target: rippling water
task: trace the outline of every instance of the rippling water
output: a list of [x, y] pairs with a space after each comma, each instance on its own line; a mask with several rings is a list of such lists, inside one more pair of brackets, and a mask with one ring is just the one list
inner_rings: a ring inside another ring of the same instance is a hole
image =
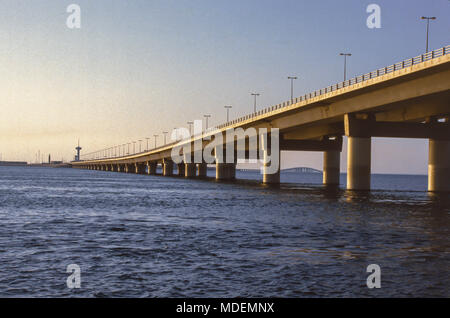
[[[355, 194], [342, 190], [328, 190], [321, 187], [321, 174], [282, 175], [283, 185], [279, 188], [263, 187], [256, 181], [239, 181], [235, 184], [211, 181], [186, 180], [182, 178], [123, 174], [108, 172], [68, 169], [0, 167], [0, 296], [155, 297], [226, 297], [399, 296], [433, 296], [450, 297], [449, 269], [450, 261], [450, 199], [448, 194], [439, 196], [426, 194], [426, 176], [402, 176], [374, 175], [373, 186], [377, 190], [364, 194]], [[366, 266], [373, 263], [381, 266], [381, 289], [367, 289], [366, 284]], [[81, 268], [81, 289], [67, 289], [66, 266], [77, 263]], [[238, 172], [238, 178], [259, 179], [258, 173]]]

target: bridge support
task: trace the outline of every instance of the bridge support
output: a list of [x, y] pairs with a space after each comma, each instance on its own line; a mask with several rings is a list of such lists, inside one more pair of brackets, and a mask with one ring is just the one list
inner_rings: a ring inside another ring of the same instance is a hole
[[325, 151], [323, 154], [323, 185], [339, 185], [340, 175], [340, 151]]
[[132, 164], [125, 164], [125, 172], [128, 173], [134, 173], [135, 171], [135, 166], [134, 168]]
[[185, 176], [185, 163], [179, 163], [178, 165], [177, 163], [178, 176], [183, 177]]
[[235, 179], [235, 174], [236, 164], [232, 163], [216, 163], [216, 180], [231, 180]]
[[190, 178], [195, 177], [196, 175], [196, 164], [194, 163], [185, 163], [185, 177]]
[[173, 174], [173, 161], [170, 159], [163, 158], [163, 175], [166, 176], [172, 176]]
[[347, 190], [370, 190], [371, 176], [371, 137], [350, 137], [348, 139], [347, 171]]
[[156, 175], [157, 167], [157, 162], [148, 162], [147, 165], [147, 173], [150, 175]]
[[281, 154], [280, 147], [271, 147], [269, 137], [268, 140], [263, 140], [262, 148], [263, 152], [263, 184], [280, 184], [280, 176]]
[[216, 180], [226, 180], [227, 178], [227, 173], [226, 164], [224, 163], [216, 163]]
[[428, 191], [441, 192], [446, 192], [450, 191], [450, 140], [441, 140], [429, 139], [429, 152], [428, 175]]
[[141, 163], [135, 163], [135, 173], [138, 174], [145, 174], [145, 165]]
[[207, 164], [205, 163], [200, 163], [198, 164], [197, 165], [198, 172], [198, 176], [199, 178], [203, 178], [207, 177]]

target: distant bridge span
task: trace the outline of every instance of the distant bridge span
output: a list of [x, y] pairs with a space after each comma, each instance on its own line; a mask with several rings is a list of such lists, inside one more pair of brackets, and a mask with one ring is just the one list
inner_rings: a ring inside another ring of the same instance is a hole
[[[226, 129], [241, 128], [280, 128], [280, 150], [307, 151], [320, 151], [324, 152], [323, 182], [327, 185], [339, 185], [340, 163], [340, 153], [342, 149], [342, 136], [348, 136], [347, 188], [351, 190], [370, 190], [371, 158], [371, 137], [418, 138], [429, 138], [428, 191], [450, 191], [450, 45], [440, 49], [400, 62], [299, 97], [291, 101], [276, 105], [231, 121], [186, 140], [169, 144], [144, 152], [131, 155], [101, 158], [95, 157], [71, 163], [74, 168], [115, 171], [119, 172], [156, 174], [156, 164], [163, 164], [163, 175], [169, 176], [173, 174], [172, 148], [183, 143], [192, 143], [200, 139], [204, 147], [205, 143], [203, 138], [221, 132], [226, 142]], [[206, 163], [184, 163], [179, 165], [179, 173], [189, 177], [206, 177]], [[235, 179], [235, 164], [216, 162], [216, 179]], [[264, 183], [280, 183], [280, 178], [279, 173], [264, 173]], [[270, 153], [272, 149], [268, 146], [262, 151]]]

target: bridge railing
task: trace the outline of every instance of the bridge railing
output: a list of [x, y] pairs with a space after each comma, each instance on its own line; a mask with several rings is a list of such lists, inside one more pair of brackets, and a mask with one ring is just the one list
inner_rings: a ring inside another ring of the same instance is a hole
[[265, 108], [257, 112], [243, 116], [220, 125], [216, 127], [219, 129], [245, 121], [269, 112], [273, 111], [301, 102], [335, 91], [339, 89], [370, 80], [371, 79], [414, 65], [449, 54], [450, 54], [450, 45], [446, 46], [415, 57], [381, 68], [365, 74], [354, 77], [350, 79], [312, 92], [282, 103]]
[[[450, 54], [450, 45], [446, 46], [426, 53], [373, 71], [365, 74], [354, 77], [350, 79], [309, 93], [285, 102], [275, 105], [267, 107], [259, 111], [249, 114], [243, 116], [220, 125], [208, 129], [208, 131], [219, 130], [224, 128], [256, 117], [279, 109], [323, 95], [356, 84], [361, 83], [386, 74], [418, 64], [449, 54]], [[119, 157], [118, 155], [110, 156], [103, 154], [113, 148], [106, 148], [106, 149], [88, 154], [82, 155], [83, 161], [87, 158], [94, 159], [100, 159], [115, 158]], [[162, 147], [170, 146], [172, 144], [167, 144]], [[128, 154], [132, 156], [137, 154]]]

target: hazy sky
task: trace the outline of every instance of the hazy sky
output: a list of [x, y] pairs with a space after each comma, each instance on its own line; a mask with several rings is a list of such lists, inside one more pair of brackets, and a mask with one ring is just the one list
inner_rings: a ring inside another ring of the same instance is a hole
[[[348, 0], [344, 1], [328, 0], [315, 1], [295, 0], [140, 0], [126, 1], [74, 0], [70, 1], [54, 0], [0, 0], [0, 150], [3, 160], [22, 160], [33, 161], [38, 150], [57, 159], [72, 159], [78, 137], [84, 153], [152, 136], [208, 114], [212, 115], [210, 124], [219, 124], [227, 118], [223, 105], [233, 105], [231, 118], [252, 112], [253, 100], [249, 93], [254, 91], [262, 94], [258, 103], [262, 108], [289, 99], [290, 87], [287, 75], [296, 75], [295, 92], [296, 97], [342, 80], [343, 61], [338, 52], [348, 51], [353, 54], [348, 63], [349, 76], [358, 75], [422, 53], [425, 49], [426, 24], [419, 16], [437, 16], [430, 29], [430, 48], [438, 48], [450, 44], [450, 0]], [[427, 140], [373, 139], [373, 172], [427, 173]], [[283, 166], [309, 166], [321, 169], [322, 153], [283, 153]], [[371, 2], [381, 6], [382, 29], [368, 29], [366, 8]], [[71, 2], [81, 6], [81, 29], [68, 29], [66, 8]], [[345, 171], [345, 147], [342, 156], [342, 166]]]

